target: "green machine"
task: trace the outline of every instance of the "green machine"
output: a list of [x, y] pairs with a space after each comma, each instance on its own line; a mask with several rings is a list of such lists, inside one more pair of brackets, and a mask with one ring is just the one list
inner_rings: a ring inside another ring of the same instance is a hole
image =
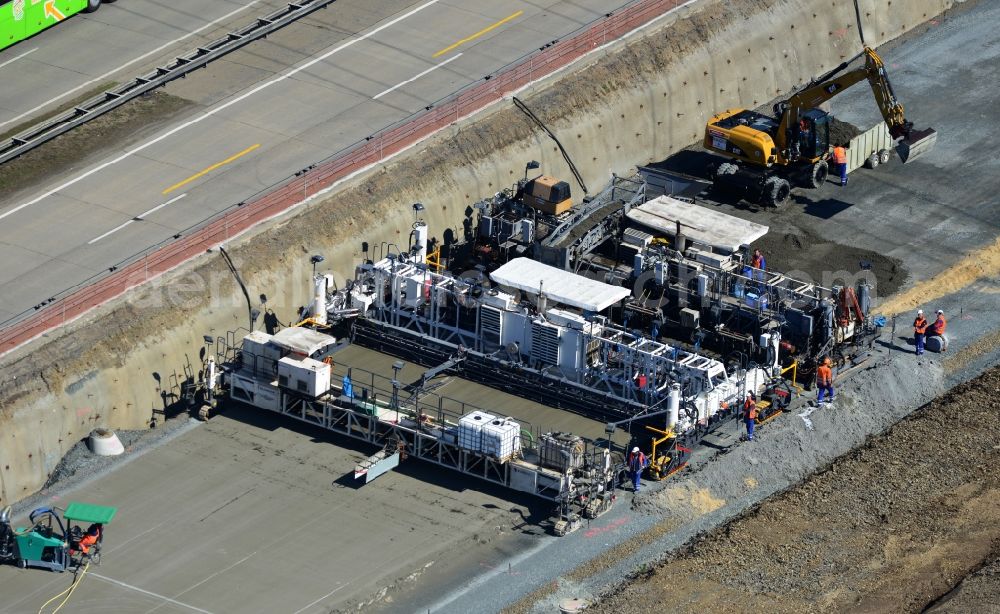
[[[101, 547], [105, 527], [109, 524], [117, 512], [117, 508], [81, 503], [71, 502], [64, 511], [54, 507], [44, 507], [33, 510], [29, 516], [31, 528], [11, 528], [11, 509], [8, 505], [0, 514], [0, 562], [13, 563], [20, 567], [38, 567], [60, 572], [77, 567], [85, 561], [99, 564]], [[85, 531], [82, 524], [90, 525]], [[59, 511], [63, 512], [60, 518]]]

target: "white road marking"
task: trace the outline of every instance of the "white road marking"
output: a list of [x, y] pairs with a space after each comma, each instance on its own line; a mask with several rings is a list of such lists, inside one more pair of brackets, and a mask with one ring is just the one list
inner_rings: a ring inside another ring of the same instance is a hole
[[[30, 50], [0, 64], [0, 69], [38, 50], [38, 47]], [[4, 124], [0, 124], [1, 127]]]
[[420, 78], [460, 57], [463, 53], [459, 53], [446, 60], [422, 72], [411, 78], [404, 81], [373, 96], [373, 100], [376, 100], [385, 95]]
[[180, 200], [186, 197], [186, 192], [169, 200], [135, 217], [134, 219], [139, 220], [143, 220], [147, 216], [160, 209], [164, 207]]
[[129, 220], [101, 235], [89, 241], [88, 240], [88, 245], [93, 244], [115, 232], [124, 228], [136, 221], [141, 221], [148, 215], [156, 211], [185, 197], [186, 193], [180, 195], [157, 206]]
[[167, 597], [105, 576], [92, 572], [89, 575], [103, 581], [123, 587], [164, 601], [203, 614], [212, 614], [211, 612]]
[[115, 227], [100, 236], [87, 241], [87, 245], [92, 245], [110, 234], [117, 232], [123, 228], [134, 222], [142, 221], [148, 215], [153, 212], [161, 209], [172, 203], [174, 203], [188, 195], [185, 193], [170, 199], [161, 205], [157, 205], [145, 213], [141, 213], [123, 224]]
[[[239, 565], [255, 555], [258, 551], [255, 551], [236, 562], [210, 575], [204, 579], [181, 592], [175, 595], [175, 598], [179, 597], [204, 584], [221, 574]], [[150, 614], [164, 605], [165, 605], [165, 601], [145, 613]]]
[[109, 161], [105, 162], [53, 189], [0, 215], [1, 220], [43, 200], [113, 165], [162, 141], [187, 128], [209, 118], [259, 92], [273, 85], [281, 82], [327, 59], [337, 53], [357, 43], [365, 40], [428, 7], [436, 4], [441, 0], [429, 0], [423, 4], [359, 37], [354, 38], [319, 56], [271, 80], [259, 85], [237, 97], [207, 111], [202, 115], [171, 129], [157, 137]]
[[309, 608], [319, 603], [328, 597], [339, 591], [346, 586], [346, 584], [338, 587], [333, 590], [322, 597], [302, 608], [292, 614], [300, 614]]
[[93, 239], [87, 242], [89, 246], [112, 234], [117, 231], [122, 229], [133, 223], [136, 219], [130, 219], [122, 224]]
[[52, 104], [74, 93], [95, 83], [104, 81], [109, 77], [131, 65], [159, 52], [173, 45], [214, 26], [238, 13], [244, 11], [262, 0], [253, 0], [246, 5], [236, 9], [201, 27], [176, 39], [172, 40], [109, 71], [97, 77], [87, 81], [48, 100], [36, 106], [32, 109], [10, 119], [0, 122], [0, 127], [24, 118], [39, 109]]

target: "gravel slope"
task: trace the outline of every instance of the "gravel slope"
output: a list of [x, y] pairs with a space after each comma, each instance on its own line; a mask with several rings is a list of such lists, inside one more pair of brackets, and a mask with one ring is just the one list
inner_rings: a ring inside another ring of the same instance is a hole
[[[864, 446], [844, 456], [797, 487], [772, 498], [737, 519], [693, 541], [684, 551], [607, 597], [593, 609], [599, 612], [648, 612], [668, 602], [672, 611], [710, 611], [833, 612], [837, 611], [920, 612], [951, 591], [965, 576], [993, 558], [1000, 539], [1000, 475], [994, 470], [1000, 458], [1000, 410], [995, 399], [1000, 390], [1000, 367], [995, 367], [974, 380], [953, 389]], [[972, 612], [996, 597], [995, 562], [983, 568], [967, 595]]]

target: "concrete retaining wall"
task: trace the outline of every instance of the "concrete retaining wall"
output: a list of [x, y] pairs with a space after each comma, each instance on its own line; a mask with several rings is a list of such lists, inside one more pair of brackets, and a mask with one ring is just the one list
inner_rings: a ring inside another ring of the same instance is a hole
[[[551, 78], [518, 95], [556, 132], [593, 191], [599, 189], [613, 172], [624, 173], [635, 165], [661, 159], [699, 139], [707, 116], [728, 106], [764, 104], [859, 51], [852, 0], [704, 0], [653, 23], [641, 33], [597, 52], [569, 73]], [[197, 365], [202, 334], [218, 335], [247, 324], [247, 308], [216, 253], [208, 253], [180, 270], [5, 358], [0, 385], [0, 505], [15, 502], [39, 488], [65, 451], [99, 425], [120, 430], [142, 427], [177, 394], [187, 364]], [[538, 159], [547, 173], [571, 177], [553, 142], [543, 136], [510, 104], [501, 104], [476, 121], [464, 121], [381, 168], [338, 188], [337, 192], [230, 246], [254, 297], [262, 291], [283, 322], [309, 299], [309, 254], [322, 253], [340, 281], [350, 273], [360, 253], [360, 241], [405, 243], [412, 217], [410, 203], [424, 202], [432, 234], [440, 238], [447, 227], [459, 229], [470, 202], [512, 184], [523, 172], [525, 160]], [[861, 0], [866, 38], [876, 45], [900, 35], [952, 6], [952, 0]]]

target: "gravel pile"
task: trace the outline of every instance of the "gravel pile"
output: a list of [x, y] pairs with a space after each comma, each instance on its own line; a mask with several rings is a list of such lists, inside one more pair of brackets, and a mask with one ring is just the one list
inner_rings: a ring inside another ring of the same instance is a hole
[[[80, 441], [69, 450], [50, 475], [42, 489], [48, 489], [75, 477], [78, 473], [82, 475], [101, 471], [112, 466], [119, 457], [100, 456], [91, 452], [88, 443], [89, 437]], [[144, 429], [142, 430], [114, 431], [126, 450], [123, 456], [130, 454], [135, 444], [142, 440], [143, 436], [151, 432]]]
[[[770, 499], [731, 522], [700, 537], [654, 571], [605, 598], [596, 611], [646, 612], [665, 602], [675, 611], [842, 611], [846, 609], [886, 611], [920, 611], [950, 591], [966, 575], [994, 555], [993, 546], [1000, 538], [1000, 477], [994, 469], [1000, 458], [1000, 417], [995, 400], [1000, 390], [1000, 368], [995, 368], [970, 383], [959, 386], [792, 489]], [[825, 416], [872, 411], [878, 402], [893, 398], [904, 379], [876, 377], [875, 369], [858, 377], [861, 394], [828, 411]], [[721, 479], [736, 482], [770, 471], [796, 471], [786, 458], [776, 458], [750, 444], [734, 451], [745, 456], [747, 472], [731, 471], [729, 476], [709, 476], [710, 470], [693, 477], [711, 491], [719, 488]], [[811, 438], [836, 436], [837, 429], [818, 436], [820, 417], [814, 412], [816, 430], [801, 437], [764, 431], [763, 438], [782, 437], [783, 447], [799, 445], [808, 455]], [[667, 489], [660, 497], [679, 498], [682, 489], [692, 492], [690, 484]], [[915, 360], [914, 384], [927, 380]], [[970, 589], [971, 600], [997, 591]], [[991, 568], [987, 566], [977, 587], [987, 587]], [[846, 429], [849, 422], [832, 419], [829, 423]], [[871, 402], [862, 402], [863, 395], [871, 395]]]

